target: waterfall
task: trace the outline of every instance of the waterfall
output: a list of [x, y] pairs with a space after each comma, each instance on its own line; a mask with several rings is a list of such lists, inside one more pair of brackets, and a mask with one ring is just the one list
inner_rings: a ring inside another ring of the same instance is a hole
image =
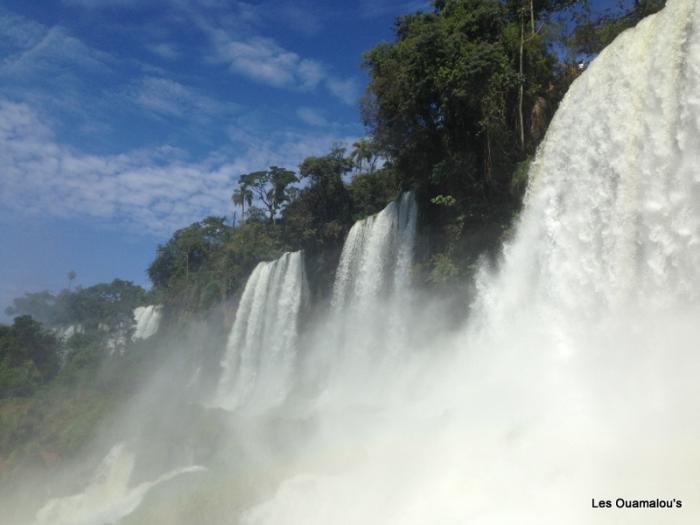
[[[373, 362], [347, 382], [348, 395], [318, 408], [314, 454], [321, 457], [344, 456], [325, 469], [305, 464], [281, 483], [273, 496], [248, 510], [241, 521], [247, 525], [390, 523], [555, 524], [619, 523], [627, 518], [639, 524], [695, 523], [700, 515], [695, 505], [699, 458], [700, 422], [694, 416], [700, 408], [700, 355], [697, 350], [700, 313], [700, 0], [669, 0], [665, 9], [620, 35], [570, 87], [533, 162], [524, 208], [497, 269], [483, 267], [477, 278], [477, 292], [466, 327], [455, 337], [440, 337], [415, 359], [383, 371], [386, 388], [379, 395], [363, 396]], [[380, 254], [383, 215], [357, 225], [346, 243], [336, 283], [335, 306], [363, 305], [386, 285], [385, 273], [376, 262]], [[683, 502], [682, 509], [654, 509], [656, 498]], [[642, 501], [635, 511], [616, 508], [621, 499]], [[592, 509], [591, 499], [611, 500], [613, 509]], [[366, 325], [355, 325], [353, 336], [361, 337]]]
[[162, 314], [162, 305], [148, 305], [135, 308], [133, 314], [135, 322], [134, 332], [132, 336], [132, 341], [147, 339], [154, 335], [158, 330]]
[[223, 372], [218, 388], [217, 399], [214, 404], [229, 409], [234, 409], [246, 404], [251, 404], [258, 408], [272, 407], [284, 400], [289, 390], [296, 359], [299, 315], [308, 297], [308, 287], [305, 273], [303, 252], [286, 253], [275, 261], [259, 263], [250, 276], [245, 286], [228, 340], [225, 356], [222, 362]]
[[80, 324], [70, 324], [72, 325], [62, 326], [54, 329], [54, 333], [58, 339], [64, 342], [68, 340], [75, 335], [84, 333], [84, 327]]
[[524, 211], [515, 241], [506, 248], [505, 264], [495, 281], [484, 285], [483, 305], [496, 324], [515, 309], [535, 305], [575, 323], [582, 317], [628, 308], [668, 308], [696, 303], [700, 297], [700, 101], [700, 15], [696, 1], [675, 0], [661, 13], [643, 20], [636, 28], [625, 32], [599, 56], [570, 88], [552, 122], [531, 170]]
[[372, 353], [372, 349], [383, 348], [385, 356], [397, 354], [404, 344], [405, 326], [409, 321], [407, 307], [416, 231], [416, 204], [413, 192], [405, 192], [398, 199], [391, 202], [379, 213], [356, 222], [349, 232], [344, 244], [335, 278], [331, 302], [338, 348], [356, 355]]
[[405, 192], [396, 200], [391, 202], [379, 213], [356, 222], [351, 229], [344, 244], [333, 288], [332, 305], [337, 309], [361, 310], [384, 293], [405, 289], [410, 281], [410, 269], [413, 257], [416, 225], [416, 204], [413, 192]]
[[[413, 194], [405, 193], [379, 213], [355, 224], [347, 235], [334, 283], [330, 311], [309, 323], [302, 350], [297, 326], [308, 295], [302, 252], [287, 253], [275, 261], [258, 264], [247, 281], [228, 340], [214, 405], [234, 412], [208, 410], [205, 418], [185, 419], [188, 410], [176, 411], [185, 435], [192, 420], [199, 431], [193, 444], [212, 467], [196, 490], [174, 490], [167, 498], [168, 511], [180, 524], [237, 522], [246, 525], [523, 524], [554, 525], [698, 523], [700, 412], [700, 153], [700, 0], [669, 0], [666, 8], [618, 37], [576, 80], [561, 103], [532, 165], [524, 207], [496, 268], [484, 264], [476, 276], [476, 291], [463, 328], [442, 329], [443, 312], [410, 295], [410, 275], [415, 241], [416, 207]], [[133, 458], [117, 448], [100, 478], [78, 496], [52, 500], [37, 514], [38, 523], [93, 525], [116, 521], [134, 509], [152, 483], [129, 488]], [[617, 498], [645, 502], [683, 500], [682, 508], [617, 508]], [[161, 397], [181, 389], [181, 384], [164, 378]], [[592, 501], [610, 500], [613, 508], [592, 508]], [[294, 387], [294, 401], [270, 412], [286, 400]], [[411, 352], [399, 352], [408, 341]]]
[[99, 465], [90, 483], [82, 493], [50, 500], [37, 512], [35, 525], [93, 525], [105, 523], [115, 523], [133, 512], [151, 489], [182, 474], [205, 471], [202, 467], [193, 466], [172, 470], [153, 481], [143, 482], [133, 487], [129, 487], [135, 463], [135, 459], [124, 443], [119, 443], [112, 448]]

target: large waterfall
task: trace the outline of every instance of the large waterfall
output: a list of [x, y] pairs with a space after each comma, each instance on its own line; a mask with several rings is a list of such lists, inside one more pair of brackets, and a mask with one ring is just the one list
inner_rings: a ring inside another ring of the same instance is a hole
[[[456, 338], [439, 338], [423, 353], [385, 372], [382, 396], [362, 397], [365, 384], [361, 373], [352, 377], [355, 390], [338, 405], [324, 405], [317, 415], [316, 453], [328, 459], [323, 469], [309, 462], [282, 483], [273, 497], [246, 512], [242, 523], [259, 525], [306, 524], [488, 524], [695, 523], [699, 516], [695, 486], [700, 462], [700, 423], [695, 416], [700, 408], [700, 356], [697, 352], [700, 286], [700, 1], [670, 0], [666, 9], [618, 37], [575, 82], [560, 106], [531, 169], [526, 201], [513, 241], [506, 246], [499, 269], [483, 268], [478, 276], [478, 291], [466, 329]], [[611, 500], [611, 509], [593, 508], [592, 500]]]
[[627, 306], [648, 307], [670, 307], [697, 303], [700, 293], [700, 118], [700, 31], [697, 1], [675, 0], [661, 14], [644, 19], [636, 29], [627, 31], [608, 47], [571, 87], [557, 113], [530, 173], [531, 181], [517, 239], [507, 248], [506, 266], [500, 273], [499, 284], [486, 292], [486, 300], [502, 306], [509, 302], [517, 307], [533, 302], [572, 316], [600, 313], [600, 308], [618, 310]]
[[[485, 264], [476, 276], [477, 292], [460, 330], [440, 330], [440, 311], [409, 295], [417, 215], [413, 193], [406, 193], [378, 214], [354, 224], [343, 247], [329, 311], [311, 318], [300, 335], [299, 320], [308, 295], [302, 252], [288, 253], [272, 262], [259, 263], [247, 281], [222, 360], [223, 372], [210, 410], [204, 416], [189, 407], [177, 414], [195, 414], [198, 433], [164, 439], [183, 455], [206, 457], [207, 472], [160, 484], [156, 495], [173, 525], [240, 523], [244, 525], [470, 525], [696, 524], [700, 518], [700, 0], [669, 0], [665, 9], [624, 33], [592, 62], [564, 97], [531, 169], [523, 213], [496, 269]], [[127, 466], [108, 467], [107, 482], [94, 482], [82, 495], [51, 500], [37, 515], [38, 523], [101, 525], [124, 518], [122, 525], [153, 523], [136, 508], [154, 482], [130, 480], [133, 459], [118, 448], [105, 463]], [[178, 391], [168, 379], [160, 379], [166, 392]], [[611, 508], [595, 508], [592, 502], [610, 500]], [[77, 519], [60, 521], [71, 506]], [[174, 465], [202, 464], [198, 460], [171, 462]]]
[[237, 408], [247, 403], [263, 408], [275, 405], [284, 400], [289, 390], [296, 361], [299, 315], [308, 295], [303, 252], [286, 253], [276, 261], [259, 263], [247, 281], [228, 340], [226, 352], [222, 365], [223, 373], [218, 389], [216, 404], [228, 409]]

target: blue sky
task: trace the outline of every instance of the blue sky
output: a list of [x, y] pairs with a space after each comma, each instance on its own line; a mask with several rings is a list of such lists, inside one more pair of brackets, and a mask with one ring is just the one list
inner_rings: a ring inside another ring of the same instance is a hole
[[117, 277], [148, 285], [145, 271], [158, 245], [176, 230], [208, 215], [231, 215], [230, 196], [238, 175], [275, 164], [294, 169], [305, 156], [325, 153], [334, 142], [350, 143], [364, 134], [357, 103], [368, 78], [360, 66], [362, 52], [383, 40], [392, 40], [394, 17], [430, 7], [428, 0], [363, 0], [353, 1], [269, 0], [241, 2], [230, 0], [3, 0], [0, 4], [0, 244], [3, 256], [0, 268], [0, 319], [5, 306], [23, 292], [66, 287], [68, 271], [77, 271], [77, 283], [85, 286]]
[[398, 0], [343, 2], [277, 0], [242, 2], [227, 0], [64, 0], [48, 1], [4, 0], [0, 5], [0, 241], [4, 255], [0, 273], [0, 308], [25, 291], [65, 288], [67, 271], [76, 270], [78, 284], [88, 285], [118, 277], [149, 285], [145, 272], [159, 242], [165, 241], [175, 230], [205, 216], [231, 214], [230, 195], [239, 174], [276, 164], [294, 168], [306, 156], [325, 152], [335, 141], [349, 142], [364, 134], [357, 104], [367, 79], [360, 66], [362, 52], [382, 40], [391, 40], [393, 17], [426, 7], [427, 2]]

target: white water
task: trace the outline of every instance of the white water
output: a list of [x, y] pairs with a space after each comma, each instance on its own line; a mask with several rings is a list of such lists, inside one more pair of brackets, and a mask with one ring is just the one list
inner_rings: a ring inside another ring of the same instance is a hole
[[285, 399], [289, 391], [297, 359], [297, 347], [299, 316], [308, 297], [308, 287], [305, 274], [303, 252], [286, 253], [276, 261], [259, 263], [248, 279], [238, 307], [235, 320], [229, 336], [225, 355], [222, 362], [223, 372], [218, 388], [217, 397], [214, 404], [230, 410], [237, 408], [245, 404], [258, 409], [277, 405]]
[[[348, 346], [355, 354], [379, 351], [388, 354], [396, 354], [405, 344], [405, 327], [409, 320], [410, 286], [416, 231], [416, 202], [412, 192], [405, 192], [396, 200], [391, 202], [379, 213], [356, 222], [349, 232], [344, 244], [335, 278], [332, 297], [332, 323], [337, 329], [337, 344], [341, 351], [348, 352]], [[344, 359], [341, 366], [353, 366]], [[341, 358], [360, 357], [341, 354]], [[380, 316], [376, 314], [380, 304], [382, 312]]]
[[[467, 327], [459, 337], [437, 340], [422, 352], [411, 352], [399, 366], [384, 369], [385, 387], [379, 396], [365, 397], [362, 374], [354, 374], [349, 395], [316, 406], [314, 438], [307, 441], [314, 457], [300, 458], [272, 497], [245, 512], [242, 522], [249, 525], [316, 524], [530, 524], [545, 525], [607, 523], [659, 524], [696, 523], [700, 517], [697, 486], [700, 469], [700, 381], [700, 323], [700, 1], [670, 0], [667, 9], [622, 35], [594, 61], [565, 97], [534, 163], [526, 203], [513, 243], [505, 247], [504, 259], [498, 272], [481, 271], [478, 296]], [[593, 499], [682, 499], [683, 509], [593, 509]], [[382, 315], [370, 300], [367, 315]]]
[[129, 487], [134, 467], [135, 457], [122, 442], [112, 448], [97, 469], [92, 480], [82, 493], [74, 495], [50, 500], [37, 512], [35, 525], [90, 525], [115, 523], [135, 510], [149, 491], [158, 485], [166, 482], [182, 474], [204, 471], [202, 467], [192, 466], [173, 470], [153, 481], [145, 482]]
[[78, 324], [71, 324], [73, 325], [63, 326], [58, 328], [54, 330], [56, 337], [60, 340], [64, 342], [74, 336], [75, 334], [84, 333], [84, 329], [82, 325]]
[[157, 333], [162, 315], [162, 305], [149, 305], [136, 307], [133, 312], [135, 324], [134, 332], [132, 336], [132, 341], [144, 340], [149, 338]]
[[[353, 228], [341, 259], [327, 328], [305, 348], [299, 348], [296, 320], [304, 292], [302, 255], [288, 254], [278, 261], [260, 264], [248, 281], [230, 337], [219, 392], [219, 404], [232, 408], [282, 401], [294, 381], [316, 376], [308, 370], [327, 370], [327, 360], [335, 364], [333, 377], [298, 403], [285, 405], [284, 415], [269, 426], [236, 419], [236, 432], [226, 437], [244, 456], [230, 460], [233, 466], [211, 465], [241, 482], [223, 498], [238, 498], [241, 484], [256, 488], [222, 519], [216, 519], [217, 489], [207, 498], [192, 497], [204, 523], [241, 523], [249, 525], [427, 525], [696, 524], [700, 516], [697, 486], [700, 473], [700, 356], [698, 352], [700, 303], [700, 0], [670, 0], [666, 9], [620, 37], [594, 61], [565, 97], [534, 163], [525, 208], [498, 270], [483, 269], [478, 278], [479, 293], [465, 328], [455, 335], [428, 331], [440, 319], [424, 307], [419, 322], [407, 323], [407, 345], [390, 349], [392, 337], [375, 337], [404, 303], [385, 300], [404, 288], [410, 262], [398, 264], [397, 247], [413, 245], [397, 239], [403, 202]], [[683, 509], [592, 509], [590, 499], [683, 499]], [[360, 357], [349, 367], [338, 356], [338, 347]], [[399, 351], [401, 359], [382, 360], [385, 354]], [[290, 271], [296, 255], [299, 270]], [[432, 344], [420, 344], [428, 333]], [[173, 498], [172, 507], [186, 504]]]
[[343, 311], [347, 309], [361, 311], [384, 294], [406, 288], [410, 282], [410, 271], [413, 258], [416, 224], [416, 206], [413, 192], [406, 192], [398, 199], [390, 203], [379, 213], [356, 222], [351, 229], [344, 244], [334, 284], [332, 302], [334, 307]]

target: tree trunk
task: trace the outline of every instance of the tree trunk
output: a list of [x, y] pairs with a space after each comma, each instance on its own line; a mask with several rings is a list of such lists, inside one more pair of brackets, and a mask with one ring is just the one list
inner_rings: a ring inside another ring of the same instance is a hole
[[520, 142], [521, 148], [524, 148], [524, 140], [525, 142], [524, 129], [523, 104], [524, 94], [524, 67], [523, 63], [524, 47], [524, 18], [521, 13], [521, 28], [519, 56], [519, 72], [520, 80], [518, 102], [518, 111]]
[[535, 26], [534, 5], [534, 0], [530, 0], [530, 13], [531, 29], [533, 36], [535, 33]]

